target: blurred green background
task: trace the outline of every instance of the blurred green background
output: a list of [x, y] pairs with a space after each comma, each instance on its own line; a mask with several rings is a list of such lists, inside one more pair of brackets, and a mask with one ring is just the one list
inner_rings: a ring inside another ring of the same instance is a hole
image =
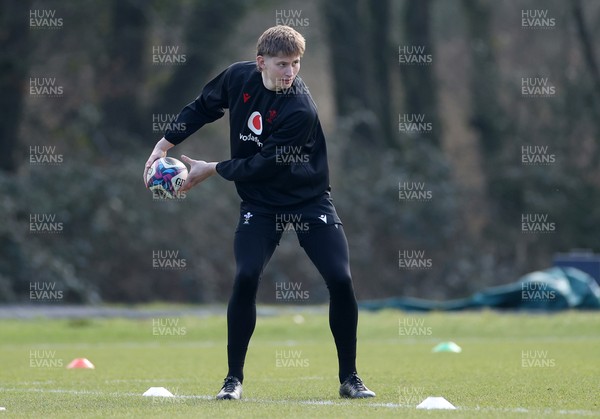
[[[348, 234], [357, 298], [368, 299], [399, 295], [441, 299], [467, 295], [486, 286], [511, 282], [524, 273], [551, 265], [553, 254], [575, 248], [600, 249], [600, 77], [597, 40], [600, 35], [600, 3], [589, 0], [521, 0], [498, 2], [487, 0], [309, 0], [305, 1], [181, 0], [34, 1], [4, 0], [0, 5], [0, 137], [1, 147], [0, 302], [35, 302], [30, 290], [57, 290], [42, 302], [224, 302], [228, 297], [234, 272], [232, 240], [238, 216], [238, 200], [233, 185], [216, 176], [190, 192], [185, 199], [170, 202], [154, 199], [142, 182], [143, 165], [166, 122], [197, 96], [206, 82], [233, 61], [253, 60], [256, 39], [268, 26], [288, 23], [306, 36], [307, 46], [300, 73], [317, 103], [328, 142], [333, 197]], [[259, 302], [276, 302], [276, 283], [299, 283], [311, 296], [300, 303], [327, 302], [327, 289], [292, 234], [285, 235], [262, 280]], [[227, 117], [195, 133], [169, 154], [213, 161], [229, 158]], [[403, 269], [402, 257], [423, 261], [421, 268]]]

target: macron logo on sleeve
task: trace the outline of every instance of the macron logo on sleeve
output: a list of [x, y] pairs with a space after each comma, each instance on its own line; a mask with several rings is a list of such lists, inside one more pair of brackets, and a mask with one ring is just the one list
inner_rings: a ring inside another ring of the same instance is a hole
[[257, 111], [254, 111], [250, 116], [247, 123], [248, 127], [254, 134], [259, 135], [262, 133], [263, 127], [262, 118], [261, 114]]

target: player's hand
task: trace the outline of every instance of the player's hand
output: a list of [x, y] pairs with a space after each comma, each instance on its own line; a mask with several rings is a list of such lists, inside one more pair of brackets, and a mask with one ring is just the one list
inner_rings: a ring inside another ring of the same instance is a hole
[[208, 178], [216, 173], [216, 162], [208, 162], [200, 160], [195, 160], [188, 157], [182, 154], [181, 158], [184, 163], [187, 163], [190, 167], [187, 178], [183, 185], [178, 192], [186, 192], [196, 185], [202, 182]]
[[160, 158], [164, 157], [168, 154], [164, 151], [154, 149], [150, 156], [145, 164], [143, 175], [143, 180], [145, 185], [146, 183], [147, 175], [148, 171], [154, 162], [155, 161]]
[[154, 148], [145, 165], [143, 175], [143, 179], [145, 186], [146, 184], [147, 172], [153, 163], [159, 158], [166, 157], [167, 151], [175, 145], [169, 142], [163, 137], [160, 141], [158, 141]]

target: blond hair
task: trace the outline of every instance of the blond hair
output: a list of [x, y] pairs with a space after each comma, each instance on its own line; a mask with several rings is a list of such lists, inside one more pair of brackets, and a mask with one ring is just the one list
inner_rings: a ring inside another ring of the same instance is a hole
[[259, 37], [256, 48], [257, 56], [270, 56], [272, 57], [280, 55], [288, 57], [293, 56], [297, 56], [301, 57], [304, 53], [305, 49], [305, 39], [301, 34], [289, 26], [282, 25], [278, 25], [268, 29]]

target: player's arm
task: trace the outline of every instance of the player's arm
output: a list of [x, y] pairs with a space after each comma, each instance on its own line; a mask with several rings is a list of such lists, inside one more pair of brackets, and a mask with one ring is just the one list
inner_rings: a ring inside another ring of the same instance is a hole
[[144, 184], [148, 170], [154, 161], [162, 157], [166, 156], [168, 150], [180, 143], [207, 123], [212, 122], [222, 117], [225, 113], [224, 109], [228, 107], [228, 97], [227, 88], [229, 81], [231, 66], [205, 85], [201, 94], [192, 102], [183, 108], [174, 121], [170, 125], [171, 128], [167, 129], [162, 139], [157, 142], [145, 165], [144, 172]]
[[231, 181], [258, 181], [275, 176], [283, 171], [288, 170], [285, 165], [278, 164], [277, 155], [287, 146], [303, 147], [313, 134], [317, 121], [316, 113], [307, 109], [301, 109], [289, 115], [285, 121], [266, 139], [260, 152], [250, 157], [231, 159], [218, 163], [214, 169], [224, 178]]
[[232, 70], [232, 66], [230, 66], [207, 84], [203, 89], [201, 93], [195, 100], [184, 107], [173, 122], [169, 125], [169, 129], [165, 130], [164, 138], [174, 145], [179, 144], [206, 124], [221, 118], [225, 114], [225, 110], [228, 106], [228, 87]]

